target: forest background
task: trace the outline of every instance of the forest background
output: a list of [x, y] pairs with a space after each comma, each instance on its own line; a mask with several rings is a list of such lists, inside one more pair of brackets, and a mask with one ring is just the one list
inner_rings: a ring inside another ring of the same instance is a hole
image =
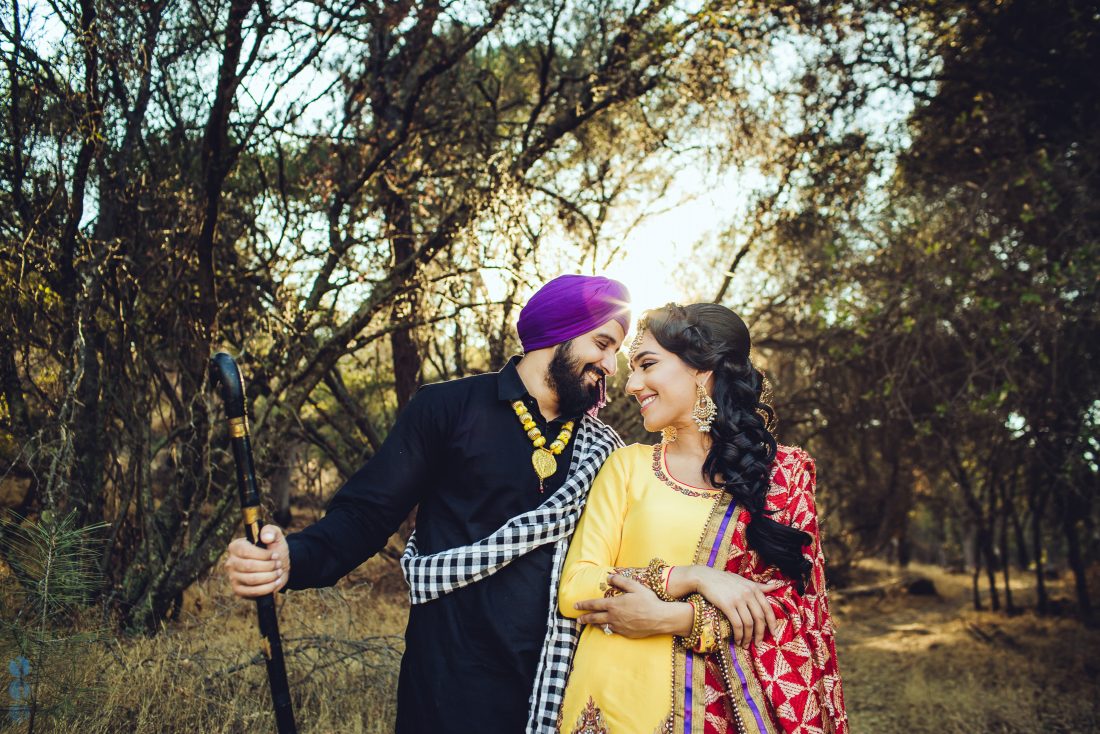
[[[209, 576], [239, 525], [232, 463], [206, 367], [213, 351], [236, 354], [246, 378], [257, 464], [272, 516], [290, 527], [314, 519], [333, 490], [376, 450], [401, 407], [421, 384], [495, 369], [519, 349], [513, 325], [527, 295], [559, 272], [606, 273], [626, 280], [638, 310], [668, 301], [720, 301], [743, 315], [752, 328], [755, 358], [772, 379], [781, 442], [803, 446], [816, 457], [831, 586], [881, 598], [894, 587], [868, 578], [870, 563], [888, 563], [895, 580], [911, 566], [965, 573], [957, 587], [970, 607], [1062, 633], [1095, 646], [1100, 428], [1100, 75], [1100, 7], [1083, 1], [765, 3], [730, 0], [406, 0], [367, 2], [348, 0], [4, 0], [0, 5], [0, 242], [0, 504], [9, 509], [0, 539], [13, 721], [30, 729], [84, 717], [104, 700], [103, 667], [62, 665], [60, 648], [108, 655], [125, 669], [130, 651], [198, 625], [193, 597], [225, 596]], [[376, 672], [390, 649], [316, 632], [305, 647]], [[193, 705], [233, 731], [211, 692], [248, 663], [198, 674]], [[647, 439], [628, 400], [615, 399], [604, 414], [628, 441]], [[408, 522], [376, 565], [369, 584], [386, 589]], [[117, 720], [138, 728], [139, 710], [116, 702]], [[381, 602], [353, 595], [361, 616]], [[375, 614], [400, 621], [397, 601]]]

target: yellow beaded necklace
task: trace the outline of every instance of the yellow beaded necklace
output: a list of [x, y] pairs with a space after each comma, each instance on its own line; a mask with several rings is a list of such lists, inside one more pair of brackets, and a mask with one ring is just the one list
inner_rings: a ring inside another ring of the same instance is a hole
[[539, 489], [540, 493], [544, 491], [543, 482], [557, 471], [557, 463], [555, 457], [563, 452], [571, 436], [575, 421], [570, 420], [564, 424], [556, 439], [546, 447], [546, 438], [542, 435], [526, 405], [518, 399], [511, 404], [522, 426], [535, 449], [532, 455], [532, 463], [539, 480]]

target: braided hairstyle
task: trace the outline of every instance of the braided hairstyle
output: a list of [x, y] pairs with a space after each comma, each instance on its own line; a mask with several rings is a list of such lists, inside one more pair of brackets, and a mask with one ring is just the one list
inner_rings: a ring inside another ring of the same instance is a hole
[[752, 516], [746, 530], [749, 547], [758, 552], [765, 562], [778, 568], [801, 588], [811, 565], [802, 555], [801, 548], [813, 541], [808, 534], [775, 521], [764, 507], [770, 483], [771, 467], [777, 453], [777, 441], [767, 427], [774, 421], [774, 410], [761, 400], [763, 377], [749, 359], [751, 343], [748, 329], [742, 319], [726, 307], [712, 303], [698, 303], [685, 306], [671, 304], [647, 312], [644, 325], [662, 347], [696, 370], [714, 372], [713, 398], [717, 408], [717, 415], [709, 430], [712, 443], [703, 465], [703, 472], [712, 484], [730, 494]]

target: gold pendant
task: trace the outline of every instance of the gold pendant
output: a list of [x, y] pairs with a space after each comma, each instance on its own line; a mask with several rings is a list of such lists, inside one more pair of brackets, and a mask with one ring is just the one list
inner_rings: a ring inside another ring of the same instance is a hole
[[549, 451], [543, 448], [539, 448], [534, 451], [532, 455], [532, 463], [536, 473], [541, 481], [550, 477], [557, 471], [557, 464], [554, 455]]

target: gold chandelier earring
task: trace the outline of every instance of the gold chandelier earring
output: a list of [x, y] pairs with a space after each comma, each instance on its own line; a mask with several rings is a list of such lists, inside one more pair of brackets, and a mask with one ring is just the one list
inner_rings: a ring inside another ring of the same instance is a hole
[[697, 401], [693, 408], [691, 415], [693, 421], [697, 424], [699, 432], [709, 432], [712, 424], [717, 414], [717, 406], [706, 390], [702, 385], [697, 385]]

